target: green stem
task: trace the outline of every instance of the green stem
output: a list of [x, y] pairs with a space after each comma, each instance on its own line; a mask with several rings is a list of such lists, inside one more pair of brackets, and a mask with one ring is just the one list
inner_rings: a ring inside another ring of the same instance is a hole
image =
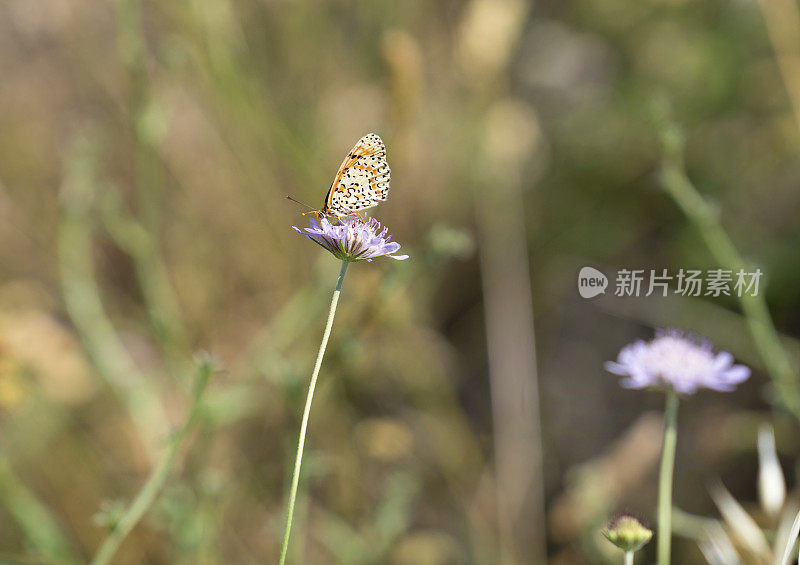
[[279, 564], [283, 565], [286, 559], [294, 509], [299, 481], [299, 477], [310, 410], [319, 372], [329, 338], [342, 284], [349, 262], [345, 260], [342, 264], [333, 295], [326, 325], [311, 378], [304, 409], [301, 426], [297, 450], [287, 511], [287, 516]]
[[199, 373], [195, 384], [191, 406], [187, 418], [182, 425], [171, 438], [165, 455], [120, 519], [101, 545], [91, 562], [91, 565], [106, 565], [111, 562], [120, 545], [141, 519], [154, 502], [165, 484], [173, 465], [174, 460], [186, 434], [196, 418], [202, 394], [214, 369], [213, 363], [208, 359], [200, 363]]
[[[721, 222], [718, 210], [701, 195], [686, 174], [683, 157], [684, 143], [681, 133], [675, 125], [662, 116], [661, 137], [663, 152], [661, 182], [666, 191], [698, 231], [716, 262], [721, 267], [735, 272], [747, 266]], [[776, 396], [795, 417], [800, 419], [800, 390], [797, 385], [798, 375], [787, 352], [783, 346], [770, 314], [763, 290], [755, 295], [743, 293], [738, 298], [753, 341], [775, 386]]]
[[19, 525], [29, 542], [41, 556], [45, 557], [49, 560], [62, 564], [76, 564], [82, 562], [65, 535], [56, 518], [45, 504], [23, 482], [13, 470], [4, 454], [0, 454], [0, 498], [6, 508]]
[[634, 552], [632, 551], [626, 551], [624, 554], [624, 565], [634, 565]]
[[675, 453], [677, 434], [677, 417], [679, 400], [676, 392], [670, 389], [667, 393], [664, 421], [664, 428], [659, 481], [657, 558], [658, 565], [670, 565], [672, 496], [672, 488]]

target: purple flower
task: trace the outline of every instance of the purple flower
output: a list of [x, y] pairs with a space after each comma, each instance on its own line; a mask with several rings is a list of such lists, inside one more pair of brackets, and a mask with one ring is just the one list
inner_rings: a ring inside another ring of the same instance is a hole
[[312, 217], [310, 221], [310, 227], [302, 229], [292, 226], [297, 232], [325, 248], [339, 259], [353, 262], [364, 260], [370, 261], [375, 258], [385, 256], [398, 260], [408, 259], [408, 255], [393, 255], [401, 248], [400, 244], [391, 241], [391, 235], [387, 236], [388, 227], [381, 228], [381, 224], [374, 218], [367, 218], [365, 222], [358, 218], [338, 218], [334, 224], [324, 216], [318, 220]]
[[658, 330], [655, 338], [648, 342], [640, 340], [626, 346], [620, 351], [616, 362], [605, 362], [605, 369], [612, 373], [628, 377], [620, 382], [623, 387], [637, 389], [652, 387], [672, 387], [677, 393], [692, 394], [700, 388], [706, 388], [718, 391], [734, 391], [736, 386], [749, 378], [751, 369], [743, 365], [733, 365], [733, 355], [725, 351], [715, 353], [709, 340], [700, 341], [677, 330]]

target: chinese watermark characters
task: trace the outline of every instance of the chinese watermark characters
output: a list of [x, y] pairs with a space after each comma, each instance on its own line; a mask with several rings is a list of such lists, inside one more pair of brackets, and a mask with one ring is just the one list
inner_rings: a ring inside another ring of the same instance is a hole
[[[762, 274], [761, 269], [749, 270], [744, 269], [732, 270], [721, 269], [697, 270], [680, 268], [677, 272], [670, 273], [667, 269], [620, 269], [616, 274], [614, 293], [616, 297], [665, 296], [671, 294], [696, 297], [745, 296], [756, 296], [759, 291], [759, 284]], [[608, 281], [604, 274], [591, 267], [585, 267], [579, 272], [578, 283], [579, 293], [586, 299], [605, 292]]]

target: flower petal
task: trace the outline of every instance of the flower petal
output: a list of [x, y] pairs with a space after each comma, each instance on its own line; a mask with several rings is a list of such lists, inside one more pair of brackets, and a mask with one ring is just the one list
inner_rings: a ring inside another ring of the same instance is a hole
[[311, 217], [309, 221], [309, 227], [302, 229], [292, 226], [295, 231], [325, 248], [338, 258], [347, 261], [371, 260], [377, 257], [386, 256], [398, 260], [408, 259], [409, 255], [393, 255], [402, 247], [398, 243], [392, 242], [387, 227], [383, 226], [374, 218], [364, 219], [353, 217], [336, 218], [333, 224], [325, 215], [319, 218]]
[[733, 365], [734, 357], [728, 351], [714, 352], [711, 342], [676, 330], [657, 330], [656, 337], [648, 342], [639, 340], [622, 348], [619, 353], [616, 362], [606, 362], [603, 367], [610, 373], [629, 377], [620, 383], [624, 388], [670, 388], [682, 394], [692, 394], [700, 388], [706, 388], [719, 391], [731, 391], [750, 377], [750, 369], [742, 365]]

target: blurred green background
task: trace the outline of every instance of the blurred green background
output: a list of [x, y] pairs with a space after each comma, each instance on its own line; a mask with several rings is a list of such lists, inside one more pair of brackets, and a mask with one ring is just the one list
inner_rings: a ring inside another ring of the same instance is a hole
[[[619, 563], [597, 532], [611, 513], [626, 508], [654, 520], [662, 395], [624, 389], [601, 366], [625, 344], [659, 326], [687, 327], [709, 337], [755, 369], [751, 379], [734, 394], [700, 393], [682, 404], [674, 503], [691, 514], [719, 517], [705, 486], [718, 476], [767, 531], [774, 526], [758, 507], [756, 429], [772, 420], [791, 489], [798, 452], [797, 423], [783, 410], [734, 298], [579, 298], [575, 277], [584, 264], [603, 269], [713, 269], [719, 265], [698, 231], [660, 186], [659, 111], [667, 106], [683, 129], [687, 175], [707, 198], [745, 261], [763, 269], [762, 290], [796, 372], [800, 318], [800, 21], [793, 1], [708, 0], [487, 0], [420, 2], [246, 0], [7, 0], [0, 4], [0, 550], [8, 562], [75, 563], [90, 559], [126, 502], [137, 494], [190, 409], [195, 352], [206, 349], [221, 360], [163, 492], [119, 550], [115, 564], [276, 563], [303, 401], [339, 264], [289, 228], [307, 221], [286, 194], [319, 206], [344, 154], [361, 135], [375, 130], [386, 142], [392, 177], [392, 196], [374, 212], [412, 259], [355, 264], [348, 271], [312, 414], [289, 562], [314, 564]], [[694, 539], [676, 539], [675, 563], [705, 563]]]

